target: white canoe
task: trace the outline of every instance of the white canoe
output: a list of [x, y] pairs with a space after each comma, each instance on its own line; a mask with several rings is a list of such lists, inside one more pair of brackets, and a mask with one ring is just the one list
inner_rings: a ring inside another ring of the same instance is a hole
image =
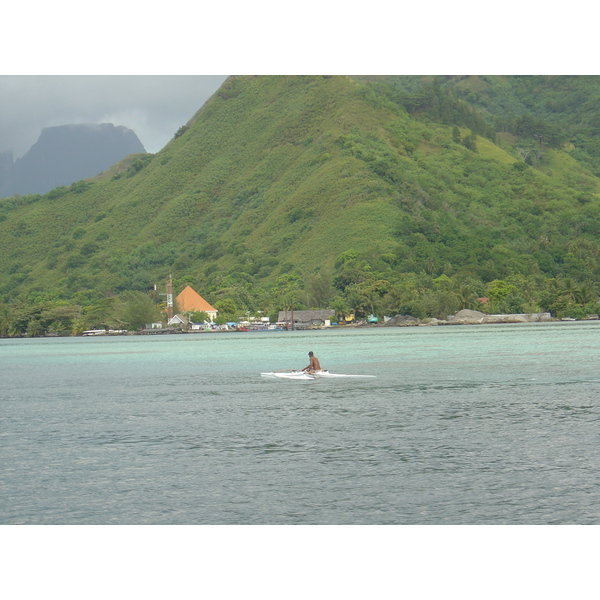
[[303, 371], [285, 371], [261, 373], [261, 377], [272, 378], [297, 379], [301, 380], [336, 377], [354, 377], [369, 378], [376, 377], [373, 375], [353, 375], [332, 373], [326, 370], [318, 371], [312, 373], [308, 373]]
[[272, 378], [295, 379], [303, 380], [313, 379], [317, 378], [305, 372], [299, 371], [288, 371], [286, 372], [265, 372], [261, 373], [261, 377]]

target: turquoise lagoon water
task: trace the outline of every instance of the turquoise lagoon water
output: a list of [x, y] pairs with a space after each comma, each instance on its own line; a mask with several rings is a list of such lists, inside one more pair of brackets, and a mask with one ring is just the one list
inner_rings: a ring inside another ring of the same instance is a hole
[[[0, 524], [600, 524], [600, 322], [573, 323], [354, 329], [329, 331], [195, 334], [169, 336], [0, 340], [0, 435], [3, 459], [0, 468]], [[315, 352], [323, 367], [339, 373], [376, 375], [376, 378], [299, 381], [263, 379], [259, 372], [307, 366], [309, 349]]]

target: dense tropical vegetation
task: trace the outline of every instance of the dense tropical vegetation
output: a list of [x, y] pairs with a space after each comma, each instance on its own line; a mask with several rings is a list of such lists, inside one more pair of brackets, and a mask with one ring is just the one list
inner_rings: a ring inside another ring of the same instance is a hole
[[349, 313], [443, 318], [465, 307], [494, 313], [550, 311], [553, 315], [579, 317], [600, 312], [597, 283], [600, 276], [600, 87], [599, 77], [231, 77], [158, 154], [133, 156], [98, 177], [56, 189], [47, 194], [0, 199], [0, 336], [73, 333], [92, 328], [136, 328], [159, 317], [166, 278], [172, 273], [175, 294], [189, 284], [219, 310], [220, 320], [231, 320], [252, 312], [273, 316], [283, 308], [333, 308], [341, 315]]

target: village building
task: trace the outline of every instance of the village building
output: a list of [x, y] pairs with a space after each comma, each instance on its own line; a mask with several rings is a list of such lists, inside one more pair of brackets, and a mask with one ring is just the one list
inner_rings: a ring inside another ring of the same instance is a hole
[[295, 328], [304, 328], [318, 326], [327, 326], [331, 325], [331, 321], [335, 319], [335, 311], [330, 308], [325, 310], [302, 310], [292, 311], [279, 311], [278, 316], [278, 322], [282, 323]]
[[188, 284], [176, 298], [176, 303], [179, 313], [204, 312], [208, 314], [210, 320], [213, 321], [216, 319], [218, 311], [213, 307], [193, 289]]
[[168, 320], [167, 325], [170, 326], [174, 325], [179, 326], [187, 327], [190, 321], [189, 320], [185, 315], [180, 314], [176, 314]]

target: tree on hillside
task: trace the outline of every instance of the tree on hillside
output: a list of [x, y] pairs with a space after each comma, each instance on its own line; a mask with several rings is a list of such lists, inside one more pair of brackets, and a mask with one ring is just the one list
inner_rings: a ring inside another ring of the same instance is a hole
[[134, 292], [126, 303], [124, 319], [128, 324], [130, 329], [137, 330], [142, 329], [145, 325], [159, 320], [160, 316], [159, 309], [148, 294], [141, 292]]
[[7, 304], [0, 304], [0, 337], [8, 337], [10, 334], [12, 324], [13, 310], [11, 305]]
[[342, 296], [338, 295], [329, 303], [329, 308], [335, 311], [337, 321], [341, 322], [345, 321], [345, 318], [350, 315], [352, 311]]
[[452, 130], [452, 134], [453, 140], [456, 143], [461, 143], [461, 137], [459, 128], [455, 125]]
[[203, 311], [194, 311], [190, 313], [189, 314], [189, 318], [191, 322], [196, 323], [204, 323], [210, 321], [210, 318], [207, 312]]
[[221, 325], [230, 321], [236, 321], [237, 317], [238, 309], [234, 301], [230, 298], [224, 298], [215, 302], [214, 303], [214, 307], [218, 312], [216, 323]]
[[125, 309], [123, 301], [116, 297], [104, 298], [90, 306], [87, 306], [82, 310], [89, 329], [119, 329], [123, 328], [123, 313]]
[[480, 304], [477, 291], [476, 282], [466, 279], [450, 278], [443, 275], [434, 280], [435, 286], [455, 302], [458, 310], [465, 309], [470, 309], [474, 310], [480, 308]]
[[40, 316], [41, 326], [46, 328], [47, 332], [58, 334], [65, 334], [78, 333], [77, 329], [81, 329], [79, 322], [81, 318], [82, 310], [80, 306], [59, 305], [48, 309], [41, 312]]
[[297, 275], [286, 273], [277, 278], [275, 287], [270, 290], [282, 310], [292, 310], [296, 308], [299, 303], [298, 298], [301, 292], [301, 287], [302, 283], [301, 278]]
[[474, 152], [477, 152], [477, 147], [476, 136], [471, 130], [468, 135], [465, 136], [462, 140], [463, 145], [468, 149]]
[[308, 300], [306, 304], [310, 307], [319, 308], [324, 308], [332, 297], [334, 292], [331, 275], [327, 272], [321, 270], [318, 274], [310, 276], [307, 280], [305, 288]]

